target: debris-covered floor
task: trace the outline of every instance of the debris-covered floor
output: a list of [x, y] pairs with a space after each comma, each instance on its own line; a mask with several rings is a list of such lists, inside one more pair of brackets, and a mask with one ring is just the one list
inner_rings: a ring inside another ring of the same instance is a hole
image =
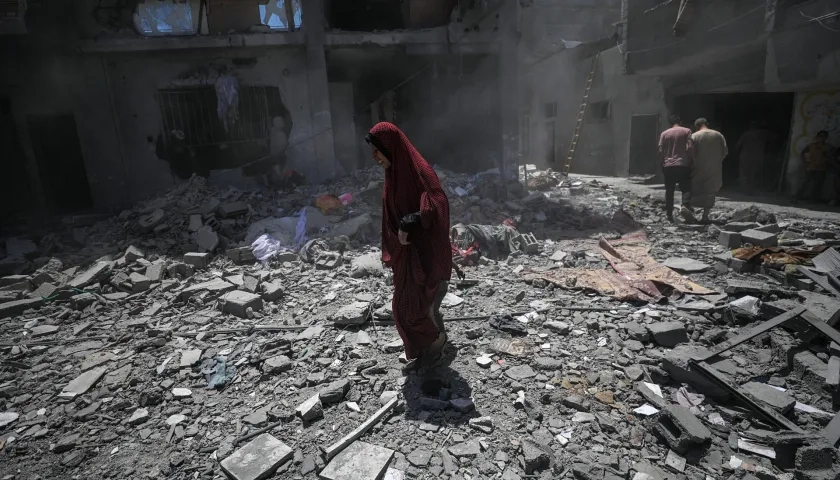
[[[501, 182], [493, 173], [469, 176], [440, 172], [453, 208], [453, 253], [467, 280], [454, 278], [443, 304], [451, 339], [444, 364], [433, 370], [402, 374], [401, 343], [389, 315], [391, 287], [378, 257], [380, 171], [367, 170], [328, 185], [257, 191], [215, 190], [196, 178], [163, 196], [111, 217], [76, 216], [51, 233], [6, 239], [0, 293], [2, 325], [0, 475], [3, 479], [68, 478], [314, 478], [362, 480], [412, 478], [544, 478], [613, 479], [840, 478], [836, 442], [840, 425], [830, 425], [840, 376], [840, 347], [828, 340], [838, 315], [838, 227], [832, 223], [752, 209], [713, 211], [714, 225], [668, 224], [661, 205], [592, 180], [561, 188], [551, 174], [530, 171], [529, 187]], [[787, 314], [789, 320], [713, 357], [715, 348], [769, 319]]]

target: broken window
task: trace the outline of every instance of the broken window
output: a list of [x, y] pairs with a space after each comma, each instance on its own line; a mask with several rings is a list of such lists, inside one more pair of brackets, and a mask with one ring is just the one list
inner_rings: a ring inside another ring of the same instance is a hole
[[593, 121], [604, 121], [609, 119], [610, 107], [610, 101], [599, 101], [591, 104], [590, 109], [590, 114], [589, 118]]
[[192, 8], [189, 2], [180, 0], [151, 0], [147, 1], [140, 1], [137, 5], [137, 9], [133, 17], [136, 29], [145, 36], [175, 35], [187, 35], [195, 33], [195, 27], [193, 21]]
[[[267, 26], [274, 30], [288, 31], [300, 28], [302, 21], [302, 13], [301, 0], [269, 0], [265, 5], [259, 5], [260, 20], [262, 24]], [[291, 13], [293, 22], [290, 29], [288, 18]]]

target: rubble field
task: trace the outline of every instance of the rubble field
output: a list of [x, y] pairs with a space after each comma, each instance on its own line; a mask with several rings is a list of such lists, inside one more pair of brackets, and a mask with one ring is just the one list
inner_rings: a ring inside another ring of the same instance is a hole
[[562, 183], [557, 174], [529, 169], [526, 182], [504, 182], [493, 171], [471, 176], [439, 171], [451, 203], [453, 256], [466, 278], [453, 277], [443, 304], [450, 342], [442, 365], [404, 374], [401, 342], [390, 316], [390, 274], [380, 262], [381, 171], [370, 169], [324, 185], [248, 191], [215, 189], [198, 177], [116, 216], [71, 216], [54, 232], [7, 237], [0, 262], [0, 479], [382, 479], [424, 478], [473, 479], [840, 479], [837, 445], [840, 423], [833, 423], [840, 381], [840, 331], [838, 225], [791, 216], [780, 218], [755, 207], [734, 211], [714, 209], [712, 225], [668, 224], [662, 204], [593, 181]]

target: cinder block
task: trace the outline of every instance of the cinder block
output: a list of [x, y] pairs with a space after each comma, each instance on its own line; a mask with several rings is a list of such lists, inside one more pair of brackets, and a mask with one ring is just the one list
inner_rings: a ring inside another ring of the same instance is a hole
[[211, 256], [210, 252], [197, 253], [199, 252], [192, 252], [190, 253], [186, 253], [183, 258], [184, 263], [191, 265], [197, 269], [204, 269], [208, 267], [210, 262]]
[[520, 248], [524, 253], [529, 254], [535, 254], [539, 252], [539, 246], [536, 237], [530, 233], [520, 234]]
[[222, 310], [227, 313], [230, 313], [241, 318], [247, 318], [247, 309], [251, 308], [255, 311], [261, 310], [263, 305], [262, 298], [258, 295], [251, 293], [237, 290], [225, 294], [222, 298]]
[[653, 338], [655, 343], [664, 347], [671, 348], [679, 344], [688, 342], [686, 330], [683, 324], [679, 322], [658, 322], [647, 326]]
[[742, 242], [742, 238], [741, 234], [737, 232], [727, 231], [721, 231], [719, 237], [719, 243], [723, 246], [731, 249], [740, 247]]
[[686, 408], [678, 405], [669, 405], [663, 409], [656, 425], [657, 431], [675, 452], [680, 453], [684, 453], [691, 448], [697, 445], [700, 445], [711, 440], [711, 433], [705, 425]]
[[240, 247], [228, 249], [226, 253], [229, 259], [238, 264], [255, 262], [256, 260], [250, 247], [245, 245], [244, 247]]
[[748, 243], [755, 246], [766, 247], [778, 246], [778, 234], [753, 229], [741, 232], [741, 236], [743, 243]]

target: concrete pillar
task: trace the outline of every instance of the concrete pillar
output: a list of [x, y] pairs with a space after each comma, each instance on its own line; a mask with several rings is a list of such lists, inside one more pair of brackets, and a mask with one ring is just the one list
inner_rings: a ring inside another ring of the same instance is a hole
[[[500, 9], [499, 20], [500, 45], [499, 62], [499, 87], [502, 145], [502, 154], [498, 166], [505, 176], [508, 171], [516, 172], [515, 167], [520, 162], [519, 155], [519, 118], [520, 114], [519, 93], [519, 46], [520, 40], [519, 17], [519, 1], [505, 1]], [[513, 173], [514, 179], [517, 173]]]
[[324, 48], [325, 32], [325, 26], [322, 0], [302, 0], [302, 29], [305, 33], [306, 41], [307, 74], [308, 78], [312, 123], [310, 135], [316, 157], [316, 165], [309, 173], [314, 176], [309, 181], [319, 182], [336, 176], [338, 172], [335, 158], [327, 71]]

